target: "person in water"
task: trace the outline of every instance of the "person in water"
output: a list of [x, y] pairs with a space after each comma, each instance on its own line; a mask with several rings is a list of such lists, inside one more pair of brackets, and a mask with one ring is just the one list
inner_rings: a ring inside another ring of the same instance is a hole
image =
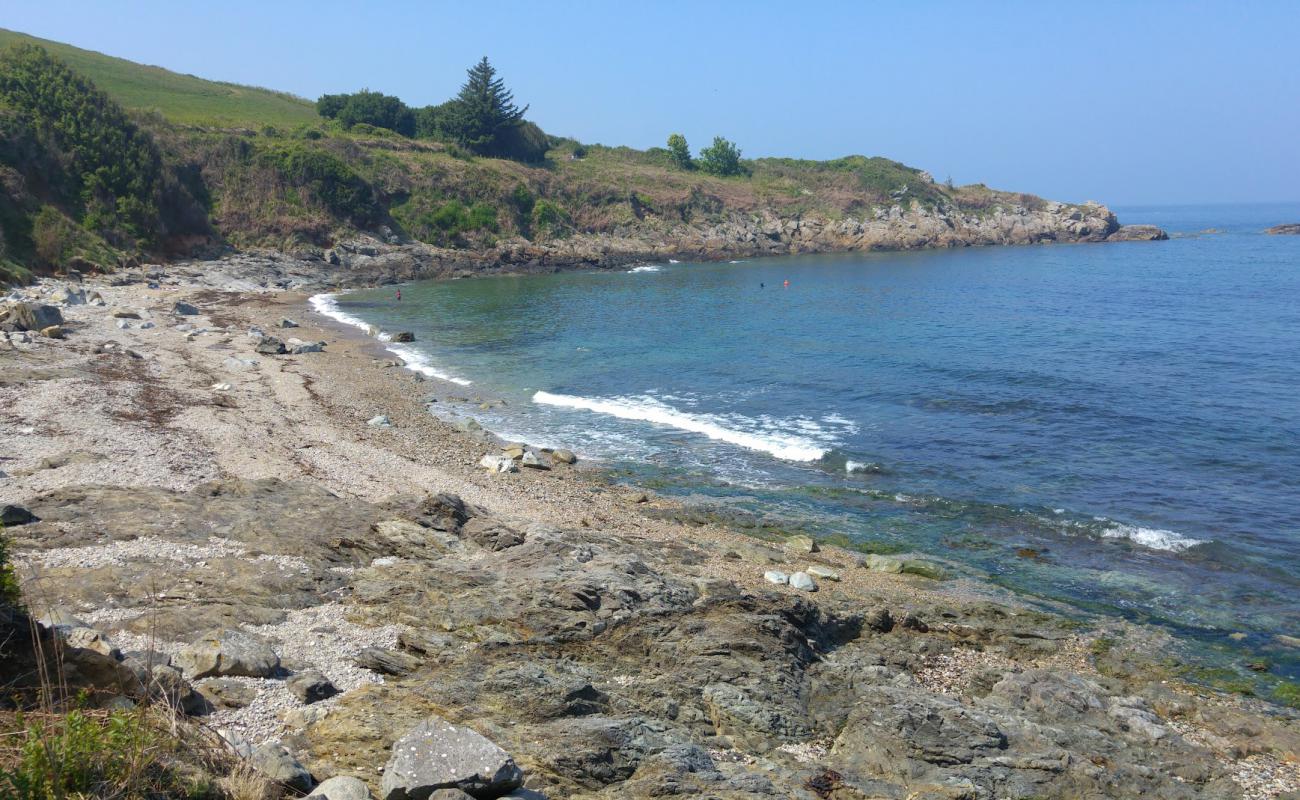
[[401, 301], [401, 292], [399, 288], [396, 292], [396, 301]]

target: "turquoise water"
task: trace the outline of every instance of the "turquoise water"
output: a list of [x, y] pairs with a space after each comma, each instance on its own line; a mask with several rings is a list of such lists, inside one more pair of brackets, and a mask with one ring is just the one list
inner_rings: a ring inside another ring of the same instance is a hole
[[504, 398], [509, 405], [487, 412], [468, 404], [436, 403], [435, 413], [471, 414], [504, 437], [571, 448], [661, 492], [752, 513], [780, 525], [848, 536], [880, 548], [916, 548], [1028, 594], [1167, 626], [1226, 659], [1266, 656], [1276, 677], [1300, 678], [1297, 654], [1272, 638], [1300, 630], [1300, 237], [1262, 236], [1266, 226], [1300, 219], [1296, 205], [1120, 209], [1124, 222], [1160, 224], [1174, 237], [1170, 242], [987, 248], [928, 252], [785, 257], [730, 263], [660, 263], [635, 270], [408, 284], [396, 303], [392, 287], [340, 296], [335, 310], [391, 330], [412, 330], [418, 341], [398, 349], [413, 366], [466, 383], [449, 393]]

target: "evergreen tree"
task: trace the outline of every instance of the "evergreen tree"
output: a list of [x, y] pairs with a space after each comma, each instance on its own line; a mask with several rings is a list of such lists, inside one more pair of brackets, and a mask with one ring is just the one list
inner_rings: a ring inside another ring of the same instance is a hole
[[498, 146], [498, 139], [506, 130], [520, 125], [528, 107], [520, 108], [514, 105], [512, 93], [507, 89], [486, 56], [480, 62], [468, 70], [468, 77], [455, 100], [449, 127], [458, 141], [469, 149], [482, 154], [493, 154]]

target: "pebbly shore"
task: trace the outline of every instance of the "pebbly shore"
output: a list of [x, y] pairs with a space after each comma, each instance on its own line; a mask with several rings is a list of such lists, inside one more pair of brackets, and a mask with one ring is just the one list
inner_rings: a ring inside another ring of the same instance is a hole
[[260, 769], [304, 793], [319, 784], [385, 797], [640, 797], [955, 798], [1050, 797], [1275, 798], [1300, 792], [1300, 722], [1295, 711], [1178, 682], [1162, 666], [1161, 633], [1111, 620], [1083, 621], [1039, 610], [992, 586], [969, 580], [942, 580], [942, 553], [868, 557], [800, 538], [762, 542], [709, 519], [684, 525], [674, 503], [609, 480], [597, 467], [498, 441], [485, 432], [434, 417], [426, 407], [468, 392], [406, 371], [376, 339], [312, 312], [305, 301], [324, 281], [310, 264], [287, 257], [242, 257], [20, 289], [9, 301], [55, 308], [59, 321], [0, 340], [0, 503], [13, 505], [8, 536], [29, 612], [65, 640], [68, 678], [95, 690], [98, 703], [136, 702], [156, 684]]

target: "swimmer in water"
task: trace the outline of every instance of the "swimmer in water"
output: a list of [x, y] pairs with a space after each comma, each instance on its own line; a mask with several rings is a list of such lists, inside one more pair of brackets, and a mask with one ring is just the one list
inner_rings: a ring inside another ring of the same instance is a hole
[[399, 288], [396, 292], [396, 301], [401, 301], [401, 292]]

